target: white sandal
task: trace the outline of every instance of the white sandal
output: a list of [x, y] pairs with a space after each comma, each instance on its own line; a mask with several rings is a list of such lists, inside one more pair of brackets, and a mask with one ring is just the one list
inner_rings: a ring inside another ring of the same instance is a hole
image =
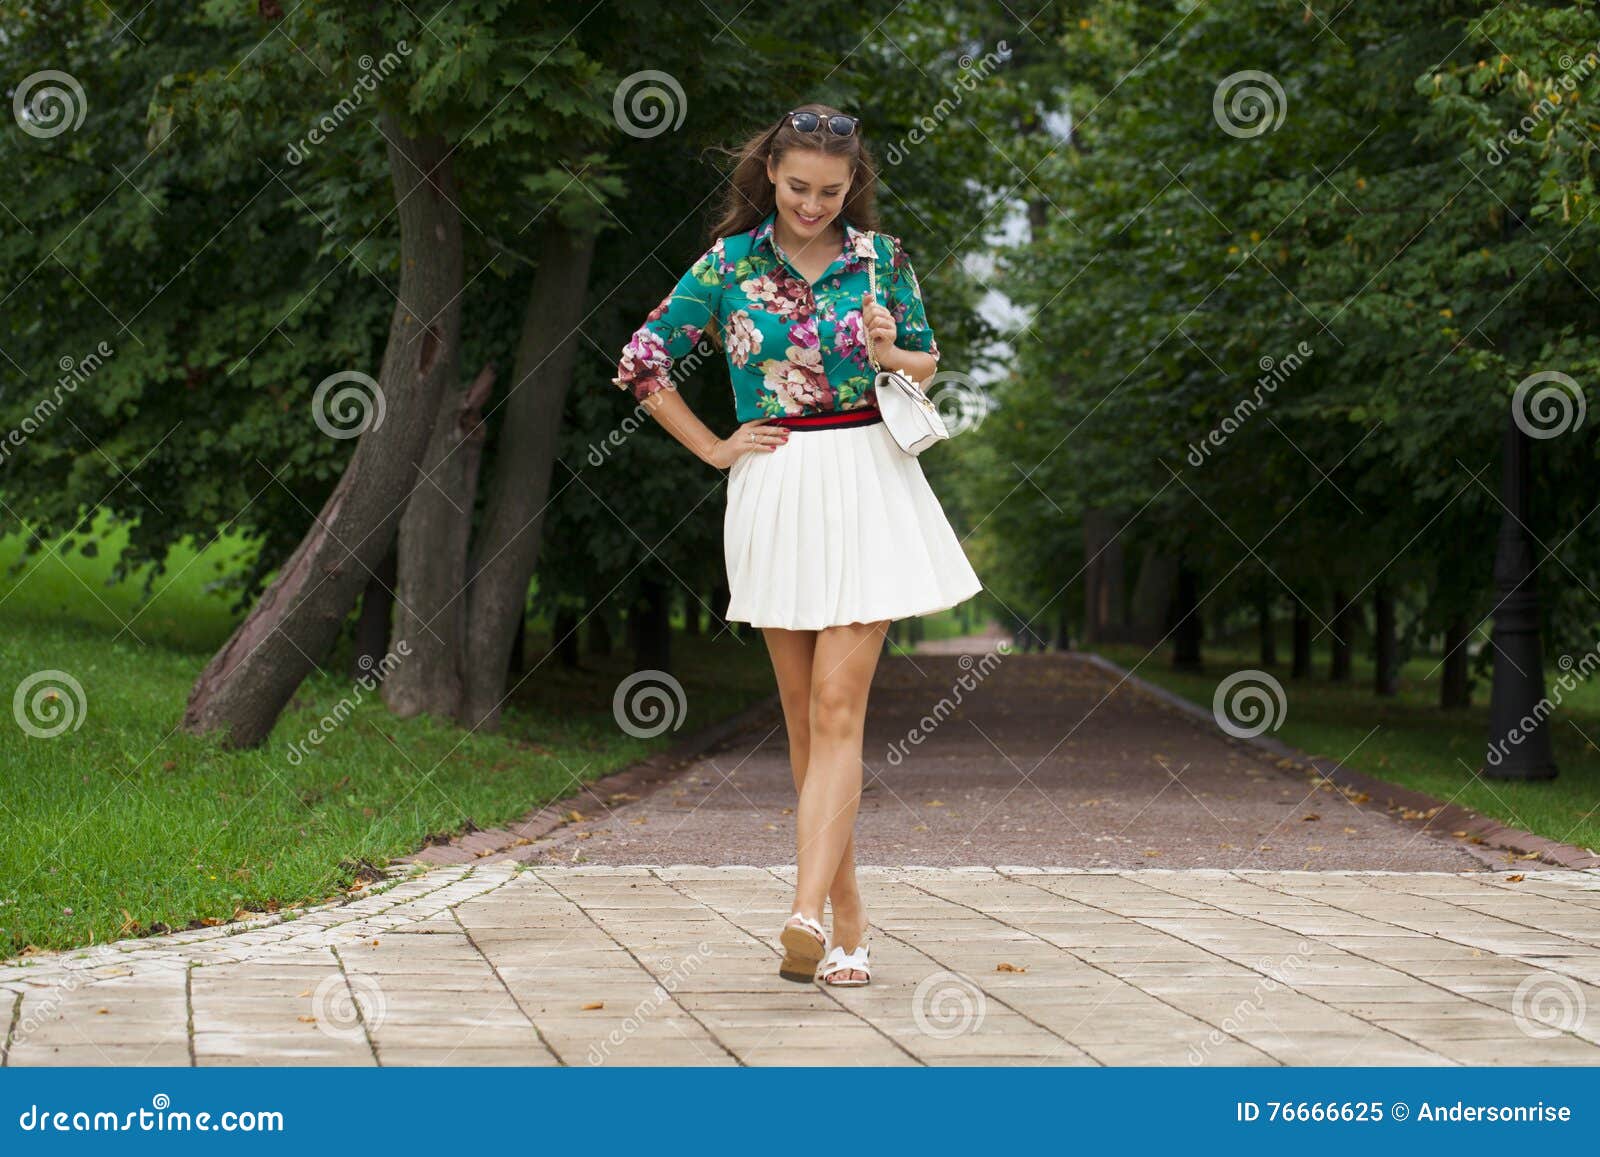
[[785, 952], [779, 968], [780, 978], [807, 984], [814, 980], [817, 967], [827, 947], [827, 937], [821, 923], [800, 913], [793, 913], [780, 932], [780, 942]]
[[[868, 946], [863, 942], [853, 952], [847, 952], [837, 945], [833, 945], [819, 968], [818, 977], [822, 982], [835, 987], [860, 987], [870, 984], [871, 974], [868, 956]], [[831, 977], [852, 971], [865, 973], [865, 978], [850, 978], [835, 980]]]

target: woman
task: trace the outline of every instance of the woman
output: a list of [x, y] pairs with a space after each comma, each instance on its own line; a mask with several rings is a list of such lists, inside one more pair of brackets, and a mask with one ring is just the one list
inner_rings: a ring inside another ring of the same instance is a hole
[[[870, 982], [865, 911], [856, 878], [853, 831], [860, 798], [865, 708], [889, 621], [949, 609], [982, 589], [915, 456], [900, 451], [878, 412], [867, 340], [879, 365], [924, 381], [935, 372], [939, 356], [914, 272], [897, 238], [876, 234], [875, 171], [857, 119], [822, 104], [806, 104], [747, 141], [740, 150], [711, 246], [633, 335], [621, 356], [614, 384], [634, 395], [669, 433], [704, 461], [728, 472], [724, 541], [730, 600], [724, 618], [762, 628], [778, 683], [797, 794], [797, 881], [791, 916], [781, 931], [783, 978], [853, 987]], [[671, 376], [699, 362], [718, 330], [726, 351], [739, 427], [721, 440], [688, 409]], [[882, 304], [870, 298], [868, 263], [874, 261]], [[820, 924], [825, 898], [832, 906], [831, 937]]]

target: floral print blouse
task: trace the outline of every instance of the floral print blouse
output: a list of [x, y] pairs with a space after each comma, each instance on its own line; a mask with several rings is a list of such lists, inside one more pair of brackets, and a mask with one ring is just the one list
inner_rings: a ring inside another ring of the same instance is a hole
[[640, 400], [659, 389], [676, 387], [675, 365], [680, 377], [706, 356], [712, 347], [701, 339], [712, 318], [716, 319], [727, 357], [738, 422], [781, 415], [826, 413], [875, 406], [872, 371], [864, 340], [860, 304], [869, 287], [867, 261], [876, 247], [878, 300], [895, 316], [898, 348], [940, 354], [926, 317], [918, 280], [898, 238], [880, 232], [874, 236], [846, 222], [843, 249], [817, 281], [809, 283], [794, 268], [774, 237], [775, 210], [750, 231], [718, 239], [692, 266], [632, 336], [623, 351], [613, 383]]

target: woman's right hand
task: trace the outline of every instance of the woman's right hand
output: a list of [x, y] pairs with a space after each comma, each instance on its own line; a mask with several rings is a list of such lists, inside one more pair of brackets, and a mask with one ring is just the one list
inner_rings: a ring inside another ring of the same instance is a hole
[[708, 460], [710, 464], [719, 469], [728, 469], [741, 455], [752, 451], [771, 453], [786, 442], [790, 432], [786, 427], [770, 425], [770, 419], [757, 419], [742, 424], [729, 438], [719, 441], [714, 447]]

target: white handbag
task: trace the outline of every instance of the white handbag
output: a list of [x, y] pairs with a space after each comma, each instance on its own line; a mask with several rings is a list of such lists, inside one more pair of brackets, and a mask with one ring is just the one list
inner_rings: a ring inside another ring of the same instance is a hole
[[[928, 398], [919, 384], [900, 371], [882, 369], [873, 353], [873, 343], [863, 334], [867, 347], [869, 360], [875, 373], [874, 387], [879, 409], [884, 422], [895, 441], [904, 452], [915, 456], [935, 443], [948, 438], [949, 433], [933, 402]], [[878, 303], [875, 275], [876, 257], [868, 261], [870, 290], [873, 302]], [[872, 234], [874, 249], [876, 254], [876, 234]]]

